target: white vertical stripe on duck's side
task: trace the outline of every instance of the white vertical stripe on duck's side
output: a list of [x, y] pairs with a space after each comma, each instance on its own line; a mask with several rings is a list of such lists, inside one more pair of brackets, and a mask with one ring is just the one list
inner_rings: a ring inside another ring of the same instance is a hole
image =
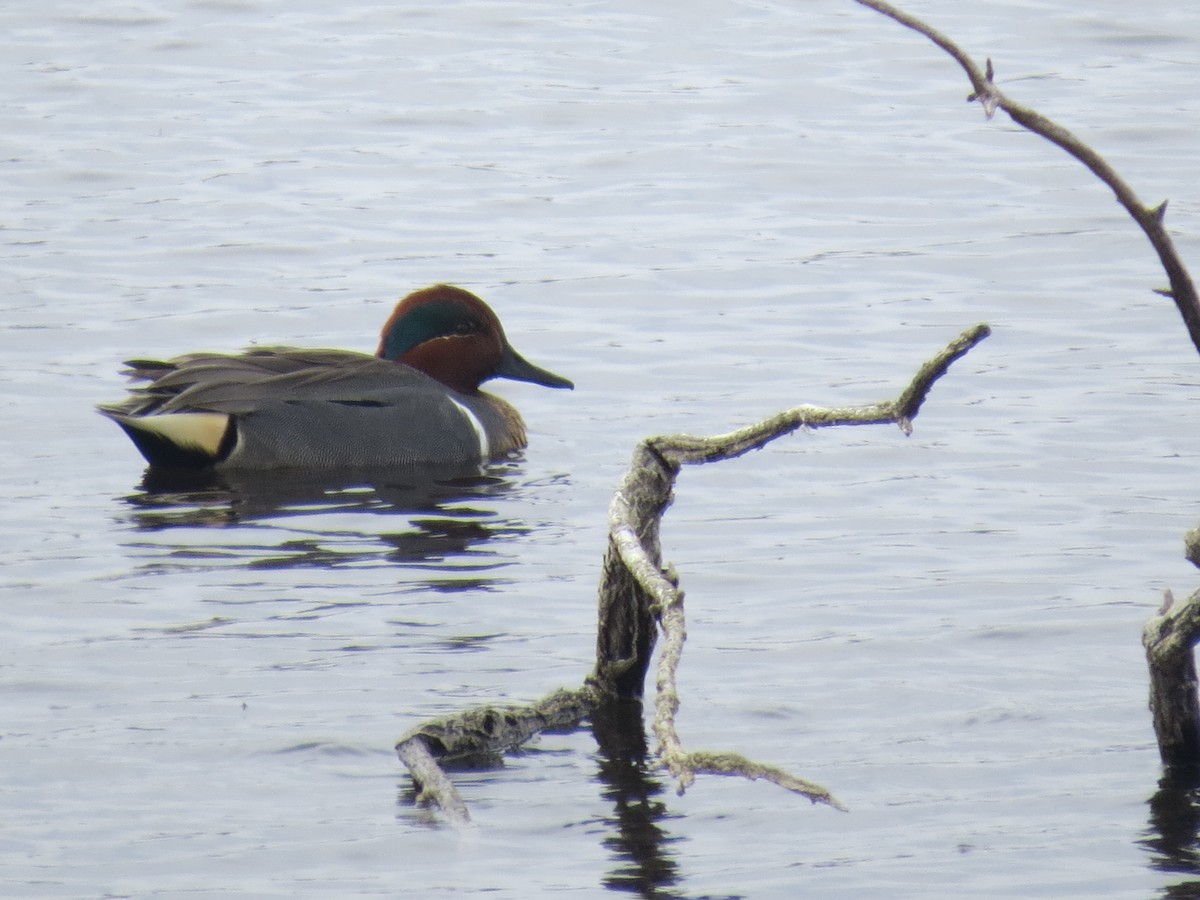
[[461, 411], [476, 434], [480, 450], [480, 461], [486, 461], [490, 459], [490, 448], [488, 438], [482, 421], [466, 406], [453, 398], [449, 398], [454, 405]]

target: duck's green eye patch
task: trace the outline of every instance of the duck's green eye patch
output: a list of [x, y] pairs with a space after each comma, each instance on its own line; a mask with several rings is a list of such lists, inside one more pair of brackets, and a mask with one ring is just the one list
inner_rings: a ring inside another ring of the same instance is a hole
[[392, 360], [397, 360], [416, 347], [436, 338], [477, 333], [482, 330], [481, 323], [456, 303], [433, 301], [413, 308], [392, 325], [383, 342], [383, 357]]

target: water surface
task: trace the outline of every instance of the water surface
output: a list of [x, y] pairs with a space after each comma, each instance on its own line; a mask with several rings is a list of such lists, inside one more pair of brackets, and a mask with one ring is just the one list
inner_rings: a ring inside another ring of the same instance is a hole
[[[0, 520], [0, 793], [8, 816], [0, 856], [8, 896], [535, 896], [560, 892], [688, 897], [1183, 896], [1197, 875], [1195, 813], [1184, 795], [1160, 794], [1139, 637], [1164, 588], [1194, 589], [1181, 535], [1196, 523], [1198, 365], [1148, 245], [1103, 187], [1057, 149], [966, 103], [963, 75], [928, 43], [850, 2], [338, 4], [246, 2], [107, 4], [50, 2], [3, 9], [0, 363], [5, 514]], [[436, 280], [463, 284], [491, 301], [524, 355], [576, 381], [574, 394], [501, 384], [530, 424], [526, 456], [483, 472], [421, 483], [386, 473], [329, 483], [147, 484], [134, 448], [90, 407], [121, 395], [121, 359], [274, 342], [368, 350], [398, 295]], [[418, 808], [391, 744], [416, 721], [477, 703], [522, 701], [579, 681], [589, 667], [607, 502], [636, 440], [653, 432], [722, 432], [796, 403], [868, 403], [897, 394], [921, 360], [977, 320], [996, 332], [936, 387], [910, 438], [890, 428], [802, 433], [733, 463], [685, 472], [663, 536], [689, 595], [681, 732], [690, 746], [737, 750], [826, 784], [852, 812], [815, 808], [771, 786], [707, 779], [677, 798], [627, 720], [546, 736], [502, 765], [455, 775], [479, 827], [455, 834]], [[925, 2], [910, 8], [995, 64], [1001, 87], [1091, 140], [1150, 203], [1171, 198], [1168, 221], [1186, 260], [1200, 260], [1198, 17], [1182, 2]]]

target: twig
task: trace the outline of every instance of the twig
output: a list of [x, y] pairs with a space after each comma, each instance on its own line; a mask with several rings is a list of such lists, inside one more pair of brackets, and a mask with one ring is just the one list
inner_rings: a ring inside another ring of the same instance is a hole
[[1200, 351], [1200, 301], [1193, 280], [1177, 254], [1173, 241], [1163, 224], [1167, 205], [1165, 200], [1156, 207], [1147, 207], [1106, 160], [1067, 129], [1029, 108], [1010, 99], [995, 86], [992, 62], [989, 58], [985, 69], [981, 69], [955, 42], [918, 19], [882, 0], [854, 0], [859, 4], [872, 9], [925, 36], [955, 59], [967, 74], [974, 91], [967, 100], [979, 100], [989, 119], [997, 108], [1004, 110], [1017, 124], [1057, 145], [1082, 163], [1114, 192], [1116, 198], [1147, 236], [1157, 254], [1170, 282], [1170, 291], [1159, 291], [1174, 300], [1194, 345]]

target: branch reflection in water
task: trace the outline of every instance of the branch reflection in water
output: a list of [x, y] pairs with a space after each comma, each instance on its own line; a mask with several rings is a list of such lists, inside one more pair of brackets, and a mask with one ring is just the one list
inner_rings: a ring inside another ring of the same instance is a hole
[[147, 470], [139, 491], [125, 498], [137, 533], [156, 537], [133, 546], [152, 569], [231, 564], [250, 569], [335, 568], [358, 564], [398, 564], [408, 569], [455, 574], [455, 578], [433, 577], [426, 586], [445, 591], [487, 588], [495, 578], [481, 575], [510, 563], [485, 544], [532, 532], [536, 526], [501, 514], [502, 499], [521, 487], [519, 461], [481, 468], [477, 466], [325, 472], [283, 470], [267, 472], [181, 473]]
[[1160, 781], [1158, 792], [1149, 799], [1149, 819], [1145, 835], [1140, 843], [1150, 854], [1151, 865], [1160, 871], [1193, 876], [1192, 880], [1165, 887], [1162, 896], [1171, 898], [1200, 897], [1200, 857], [1200, 771], [1168, 771]]
[[592, 731], [599, 748], [599, 779], [605, 786], [604, 797], [613, 803], [613, 816], [608, 822], [614, 831], [603, 840], [618, 864], [605, 879], [605, 887], [647, 898], [672, 896], [670, 889], [681, 881], [677, 863], [669, 854], [669, 845], [680, 839], [669, 835], [660, 823], [670, 816], [666, 804], [655, 798], [665, 790], [661, 779], [653, 775], [648, 752], [642, 705], [639, 701], [619, 701], [600, 707], [591, 718]]

